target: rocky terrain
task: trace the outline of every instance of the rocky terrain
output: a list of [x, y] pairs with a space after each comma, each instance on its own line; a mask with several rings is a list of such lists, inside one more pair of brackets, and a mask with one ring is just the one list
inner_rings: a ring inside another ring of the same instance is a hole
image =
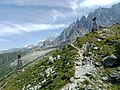
[[[22, 57], [21, 58], [23, 65], [23, 66], [27, 64], [40, 57], [48, 53], [53, 50], [55, 50], [55, 48], [51, 49], [39, 51], [36, 51], [29, 53], [26, 55], [25, 55]], [[14, 63], [13, 61], [11, 64], [12, 65], [18, 66], [17, 65], [17, 58]]]
[[36, 62], [32, 64], [32, 66], [28, 64], [28, 65], [24, 67], [24, 71], [17, 73], [17, 74], [6, 79], [5, 83], [2, 87], [2, 89], [9, 90], [17, 90], [15, 89], [22, 90], [89, 90], [119, 90], [120, 86], [119, 87], [120, 79], [120, 73], [119, 75], [120, 67], [119, 59], [120, 55], [120, 24], [116, 24], [106, 28], [97, 30], [88, 34], [85, 34], [85, 36], [79, 38], [75, 41], [70, 44], [63, 47], [61, 47], [51, 52], [47, 55], [42, 58], [39, 58], [35, 60]]
[[55, 40], [56, 45], [59, 44], [57, 45], [64, 43], [65, 42], [69, 42], [74, 40], [78, 37], [80, 37], [84, 36], [85, 33], [87, 33], [87, 30], [83, 28], [80, 28], [78, 27], [80, 22], [77, 18], [77, 21], [70, 24], [70, 26], [63, 31], [60, 36], [58, 36]]
[[[120, 64], [119, 62], [120, 52], [117, 50], [120, 50], [120, 38], [119, 33], [120, 35], [120, 28], [119, 30], [120, 25], [116, 24], [118, 25], [113, 25], [112, 27], [104, 29], [101, 29], [95, 32], [93, 32], [84, 36], [85, 37], [81, 38], [76, 42], [75, 42], [78, 47], [79, 45], [79, 48], [75, 47], [74, 45], [72, 46], [78, 49], [79, 57], [76, 62], [75, 68], [75, 72], [74, 77], [70, 78], [70, 80], [71, 82], [64, 87], [63, 88], [62, 90], [69, 90], [67, 89], [74, 90], [82, 90], [80, 89], [86, 90], [90, 89], [91, 90], [119, 90], [119, 79], [120, 81], [119, 74], [119, 68]], [[82, 60], [82, 64], [80, 63]], [[76, 76], [77, 74], [77, 78]]]

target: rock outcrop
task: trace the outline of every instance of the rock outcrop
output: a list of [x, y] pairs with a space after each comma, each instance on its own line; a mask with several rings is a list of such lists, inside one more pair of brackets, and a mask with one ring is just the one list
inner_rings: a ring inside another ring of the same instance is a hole
[[110, 56], [108, 56], [104, 58], [102, 64], [104, 64], [102, 65], [106, 67], [110, 67], [114, 66], [117, 62], [116, 58], [118, 58], [116, 56], [112, 55]]
[[61, 44], [65, 42], [69, 42], [74, 40], [78, 37], [80, 37], [84, 36], [84, 35], [87, 31], [84, 29], [80, 28], [79, 24], [80, 22], [77, 18], [77, 21], [70, 24], [70, 26], [63, 31], [60, 36], [58, 36], [55, 40], [55, 41], [57, 45]]
[[120, 86], [120, 73], [117, 73], [109, 75], [109, 81], [113, 84], [119, 84]]

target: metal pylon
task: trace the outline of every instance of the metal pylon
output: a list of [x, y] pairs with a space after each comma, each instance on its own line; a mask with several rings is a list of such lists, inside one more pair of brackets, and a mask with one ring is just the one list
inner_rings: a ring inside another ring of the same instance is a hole
[[22, 66], [21, 54], [18, 54], [18, 58], [17, 65], [17, 71], [22, 71], [22, 70], [23, 66], [22, 68], [23, 64]]

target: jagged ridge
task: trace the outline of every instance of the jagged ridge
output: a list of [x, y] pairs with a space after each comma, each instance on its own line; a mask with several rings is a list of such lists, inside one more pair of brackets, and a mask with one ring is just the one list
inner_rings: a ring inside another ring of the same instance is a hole
[[57, 37], [55, 41], [57, 44], [60, 44], [64, 42], [70, 42], [72, 40], [77, 39], [75, 38], [84, 36], [85, 32], [86, 34], [88, 30], [90, 32], [92, 29], [92, 19], [93, 17], [97, 17], [97, 22], [98, 26], [104, 26], [104, 27], [112, 25], [112, 24], [120, 22], [120, 16], [119, 18], [120, 14], [120, 3], [115, 5], [114, 5], [110, 8], [101, 8], [101, 7], [97, 9], [93, 12], [89, 13], [87, 17], [84, 16], [84, 14], [80, 20], [78, 19], [77, 18], [76, 22], [71, 23], [70, 26], [63, 31], [60, 36]]

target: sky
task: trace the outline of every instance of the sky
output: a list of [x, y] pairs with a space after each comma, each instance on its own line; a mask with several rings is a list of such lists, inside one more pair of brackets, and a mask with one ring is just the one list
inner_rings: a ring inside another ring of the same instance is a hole
[[49, 36], [58, 36], [63, 30], [69, 26], [69, 24], [76, 20], [78, 18], [80, 19], [82, 15], [86, 15], [87, 16], [89, 12], [91, 12], [95, 9], [99, 7], [111, 7], [112, 5], [120, 2], [120, 0], [0, 0], [0, 50], [4, 50], [6, 49], [23, 47], [27, 45], [36, 43], [46, 39]]

